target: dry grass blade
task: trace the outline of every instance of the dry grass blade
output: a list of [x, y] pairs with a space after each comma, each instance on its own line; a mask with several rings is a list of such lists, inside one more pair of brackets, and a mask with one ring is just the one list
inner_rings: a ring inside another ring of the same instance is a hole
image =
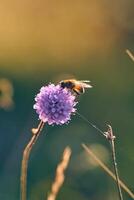
[[[92, 151], [91, 149], [84, 144], [82, 144], [82, 146], [84, 149], [88, 154], [89, 155], [95, 160], [104, 171], [116, 181], [117, 181], [116, 177], [112, 171], [97, 157]], [[122, 182], [119, 178], [119, 183], [122, 188], [122, 190], [123, 188], [125, 192], [133, 199], [134, 199], [134, 193]]]
[[63, 153], [63, 157], [62, 160], [57, 167], [56, 172], [56, 176], [54, 181], [52, 185], [50, 194], [48, 196], [47, 200], [55, 200], [60, 189], [64, 181], [65, 177], [64, 173], [66, 169], [68, 166], [71, 154], [71, 149], [68, 147], [66, 147]]
[[130, 50], [128, 49], [126, 49], [126, 52], [131, 59], [133, 62], [134, 60], [134, 56]]

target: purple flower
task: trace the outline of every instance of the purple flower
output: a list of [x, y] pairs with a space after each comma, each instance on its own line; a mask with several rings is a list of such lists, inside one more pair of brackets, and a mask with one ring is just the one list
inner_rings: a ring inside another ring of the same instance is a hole
[[40, 91], [35, 98], [36, 103], [35, 104], [33, 107], [39, 115], [39, 119], [43, 121], [44, 122], [48, 122], [49, 125], [54, 124], [61, 125], [68, 122], [72, 113], [75, 113], [76, 109], [77, 108], [74, 108], [77, 103], [75, 100], [75, 96], [67, 89], [66, 88], [64, 89], [60, 87], [60, 85], [49, 84], [49, 85], [41, 88]]

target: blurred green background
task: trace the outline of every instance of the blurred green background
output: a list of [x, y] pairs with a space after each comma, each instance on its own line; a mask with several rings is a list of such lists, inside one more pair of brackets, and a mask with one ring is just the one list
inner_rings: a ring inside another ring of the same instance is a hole
[[[100, 128], [105, 131], [107, 122], [111, 124], [117, 137], [116, 142], [118, 165], [121, 177], [128, 186], [134, 191], [134, 151], [133, 144], [134, 136], [133, 132], [134, 128], [134, 63], [125, 52], [127, 48], [134, 52], [134, 14], [133, 10], [134, 4], [133, 0], [123, 1], [108, 1], [102, 0], [88, 1], [84, 0], [72, 1], [34, 1], [28, 0], [18, 1], [0, 0], [0, 139], [0, 200], [19, 200], [19, 191], [20, 185], [19, 181], [22, 155], [23, 150], [31, 136], [30, 128], [38, 126], [38, 117], [33, 109], [34, 99], [41, 86], [52, 82], [56, 83], [65, 78], [75, 77], [81, 80], [91, 80], [94, 89], [88, 90], [79, 98], [78, 111]], [[53, 179], [54, 181], [56, 166], [60, 161], [65, 147], [70, 146], [72, 150], [72, 155], [70, 163], [66, 173], [65, 182], [58, 195], [57, 200], [86, 200], [90, 199], [95, 200], [118, 200], [116, 186], [112, 179], [106, 175], [104, 171], [98, 167], [84, 151], [81, 146], [83, 142], [91, 146], [100, 158], [112, 169], [110, 149], [107, 141], [101, 135], [78, 116], [76, 114], [68, 125], [58, 126], [46, 126], [32, 151], [30, 158], [28, 172], [28, 200], [38, 200], [47, 199], [47, 195], [50, 190]], [[128, 195], [123, 193], [126, 200], [130, 199]]]

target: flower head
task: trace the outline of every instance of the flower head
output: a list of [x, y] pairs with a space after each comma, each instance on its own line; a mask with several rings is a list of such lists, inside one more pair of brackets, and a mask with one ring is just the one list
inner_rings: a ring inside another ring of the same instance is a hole
[[61, 125], [69, 121], [72, 113], [75, 113], [76, 109], [75, 106], [77, 103], [75, 100], [75, 96], [67, 89], [66, 88], [64, 89], [60, 87], [60, 85], [49, 84], [48, 86], [43, 86], [40, 90], [40, 91], [35, 98], [36, 103], [35, 103], [33, 108], [37, 110], [36, 111], [39, 115], [40, 120], [41, 120], [44, 122], [48, 122], [49, 125], [54, 124]]

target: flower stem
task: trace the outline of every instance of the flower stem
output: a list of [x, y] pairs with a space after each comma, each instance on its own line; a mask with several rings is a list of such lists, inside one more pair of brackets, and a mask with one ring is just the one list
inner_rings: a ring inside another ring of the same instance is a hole
[[32, 149], [32, 148], [37, 140], [39, 136], [44, 125], [44, 122], [42, 121], [41, 120], [37, 128], [35, 129], [36, 128], [32, 129], [32, 131], [33, 135], [31, 139], [25, 148], [23, 154], [23, 156], [21, 168], [21, 176], [20, 180], [21, 186], [20, 190], [21, 188], [21, 192], [20, 194], [21, 200], [26, 200], [27, 186], [27, 172], [29, 157], [30, 153]]
[[117, 164], [116, 159], [115, 145], [114, 140], [115, 140], [115, 136], [113, 134], [112, 128], [109, 124], [108, 127], [108, 138], [110, 142], [112, 155], [112, 159], [115, 173], [117, 186], [119, 197], [120, 200], [123, 200], [123, 197], [121, 189], [119, 182], [119, 177]]

